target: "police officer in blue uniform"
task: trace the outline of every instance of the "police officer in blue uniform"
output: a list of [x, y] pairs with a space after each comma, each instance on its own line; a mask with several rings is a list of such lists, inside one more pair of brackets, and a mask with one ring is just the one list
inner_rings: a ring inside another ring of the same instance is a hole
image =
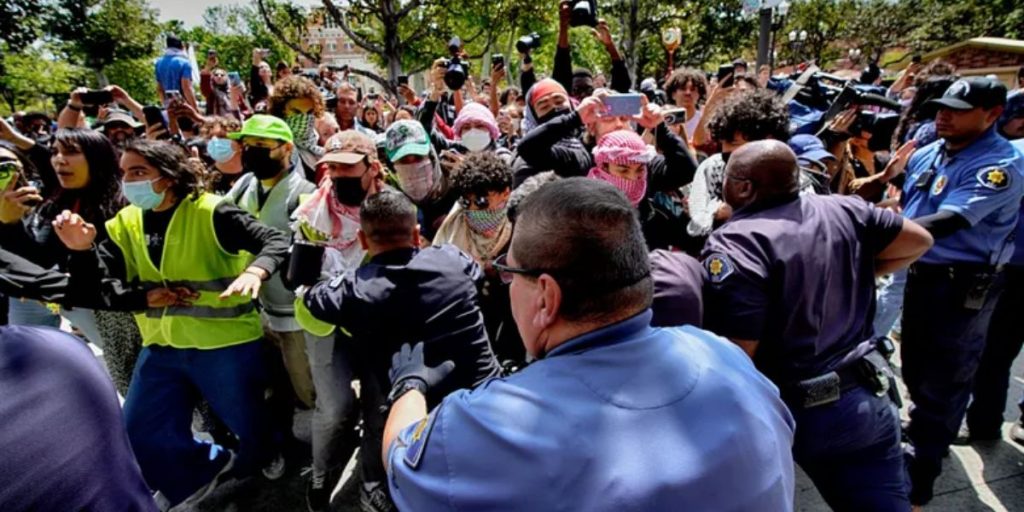
[[759, 370], [777, 384], [797, 423], [794, 458], [809, 475], [828, 504], [835, 510], [906, 511], [910, 509], [900, 439], [899, 411], [888, 395], [896, 391], [886, 356], [892, 351], [873, 336], [872, 319], [875, 307], [874, 278], [905, 267], [931, 247], [931, 237], [924, 229], [892, 212], [874, 207], [858, 197], [799, 196], [799, 168], [795, 154], [781, 141], [750, 142], [733, 153], [726, 168], [723, 197], [736, 213], [709, 237], [702, 256], [705, 272], [705, 327], [738, 343], [753, 359]]
[[1024, 190], [1024, 162], [1008, 141], [996, 132], [995, 123], [1001, 115], [1007, 94], [1005, 86], [988, 77], [957, 80], [932, 106], [937, 107], [936, 130], [940, 139], [916, 151], [908, 161], [902, 199], [905, 216], [926, 227], [936, 240], [934, 247], [909, 269], [903, 310], [901, 350], [903, 377], [914, 405], [910, 412], [907, 455], [912, 486], [911, 503], [923, 506], [932, 499], [934, 481], [940, 473], [942, 457], [957, 434], [967, 407], [972, 384], [985, 343], [986, 334], [1000, 289], [1000, 270], [1012, 253], [1014, 245], [1011, 235], [1015, 227]]
[[725, 340], [691, 326], [662, 329], [650, 327], [652, 287], [646, 248], [635, 210], [618, 189], [597, 180], [571, 178], [542, 186], [520, 206], [509, 255], [494, 264], [509, 285], [513, 314], [528, 353], [538, 360], [510, 377], [492, 379], [471, 391], [455, 391], [428, 415], [423, 392], [442, 380], [448, 367], [428, 368], [422, 363], [422, 350], [405, 348], [394, 357], [391, 375], [395, 389], [383, 447], [393, 499], [400, 510], [576, 510], [597, 511], [762, 510], [784, 511], [793, 509], [792, 419], [771, 383], [759, 374], [743, 352]]

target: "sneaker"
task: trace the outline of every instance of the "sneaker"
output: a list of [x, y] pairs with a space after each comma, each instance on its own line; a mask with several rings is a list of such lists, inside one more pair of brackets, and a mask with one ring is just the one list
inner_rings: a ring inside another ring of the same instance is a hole
[[1014, 423], [1010, 430], [1009, 435], [1010, 439], [1019, 444], [1024, 445], [1024, 423], [1018, 422]]
[[381, 482], [364, 483], [360, 488], [360, 507], [363, 512], [393, 512], [397, 511], [386, 490], [385, 485]]
[[227, 462], [217, 474], [213, 477], [209, 483], [199, 489], [181, 503], [191, 506], [203, 500], [218, 486], [225, 475], [231, 471], [235, 462], [235, 454], [231, 451], [226, 451], [229, 457]]
[[989, 432], [984, 432], [972, 431], [965, 423], [961, 427], [956, 438], [954, 440], [952, 444], [959, 446], [965, 446], [973, 443], [980, 442], [992, 441], [1001, 439], [1001, 432], [999, 429]]
[[269, 464], [262, 469], [263, 476], [269, 480], [274, 481], [280, 479], [285, 474], [286, 466], [285, 460], [283, 454], [278, 454]]
[[331, 505], [331, 487], [328, 483], [328, 473], [319, 473], [313, 469], [309, 475], [309, 481], [306, 482], [306, 509], [310, 512], [325, 512]]

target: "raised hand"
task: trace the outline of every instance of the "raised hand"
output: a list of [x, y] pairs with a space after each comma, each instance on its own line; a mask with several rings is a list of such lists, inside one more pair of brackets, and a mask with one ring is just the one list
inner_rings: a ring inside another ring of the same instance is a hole
[[95, 240], [97, 232], [94, 225], [85, 221], [80, 215], [72, 213], [68, 210], [64, 210], [52, 223], [56, 233], [64, 245], [72, 250], [82, 251], [89, 250], [92, 246]]

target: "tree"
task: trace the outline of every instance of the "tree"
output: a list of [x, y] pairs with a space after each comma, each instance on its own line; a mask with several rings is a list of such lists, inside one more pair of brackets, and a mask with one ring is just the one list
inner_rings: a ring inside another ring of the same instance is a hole
[[20, 109], [38, 108], [42, 110], [51, 108], [53, 98], [65, 95], [78, 83], [83, 79], [83, 70], [57, 58], [44, 48], [28, 47], [19, 52], [4, 56], [5, 71], [0, 77], [0, 95], [10, 112]]
[[[841, 51], [836, 43], [842, 39], [857, 33], [849, 29], [850, 24], [863, 17], [863, 13], [858, 13], [855, 0], [796, 0], [791, 3], [781, 34], [785, 40], [777, 42], [777, 50], [790, 62], [796, 62], [802, 59], [813, 60], [820, 66], [838, 57]], [[787, 34], [792, 31], [798, 32], [807, 31], [807, 38], [798, 52], [789, 46]]]
[[45, 8], [43, 4], [34, 0], [6, 0], [0, 3], [0, 94], [12, 109], [16, 108], [14, 102], [19, 93], [14, 87], [7, 68], [7, 56], [17, 54], [34, 42], [40, 35], [45, 22], [44, 18]]
[[157, 50], [157, 37], [160, 31], [156, 11], [144, 0], [56, 0], [49, 13], [47, 26], [49, 33], [59, 40], [63, 49], [71, 59], [94, 71], [99, 85], [106, 86], [108, 81], [104, 73], [106, 67], [117, 61], [152, 57]]

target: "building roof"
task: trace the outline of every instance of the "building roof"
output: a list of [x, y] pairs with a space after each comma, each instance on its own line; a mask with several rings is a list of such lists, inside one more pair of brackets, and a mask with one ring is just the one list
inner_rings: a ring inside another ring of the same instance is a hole
[[922, 56], [922, 60], [927, 61], [948, 55], [958, 50], [965, 48], [977, 48], [1019, 54], [1024, 54], [1024, 40], [1020, 40], [992, 37], [977, 37], [932, 51]]

